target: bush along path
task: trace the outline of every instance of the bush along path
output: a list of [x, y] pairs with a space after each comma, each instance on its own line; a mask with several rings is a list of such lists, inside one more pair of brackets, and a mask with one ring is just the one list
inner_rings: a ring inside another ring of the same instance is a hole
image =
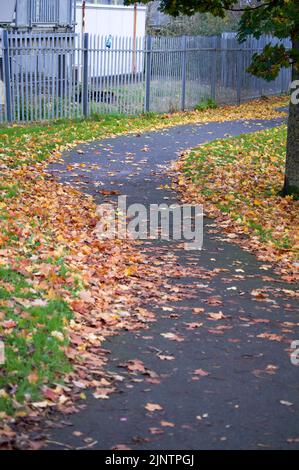
[[[158, 385], [164, 375], [144, 365], [136, 350], [126, 362], [126, 353], [121, 367], [106, 367], [109, 344], [105, 339], [123, 330], [134, 332], [154, 324], [155, 314], [175, 321], [178, 314], [169, 303], [192, 297], [201, 298], [202, 294], [193, 287], [184, 288], [194, 277], [195, 261], [176, 263], [181, 246], [156, 244], [152, 245], [142, 244], [142, 254], [136, 243], [116, 240], [101, 242], [95, 235], [94, 229], [98, 221], [95, 204], [120, 193], [129, 195], [134, 187], [149, 203], [177, 197], [166, 189], [164, 170], [168, 170], [170, 160], [183, 150], [215, 138], [256, 130], [277, 123], [251, 122], [255, 118], [276, 118], [282, 115], [273, 108], [284, 104], [285, 100], [276, 98], [223, 109], [166, 116], [145, 115], [137, 118], [117, 117], [97, 117], [88, 121], [59, 122], [51, 124], [5, 128], [0, 130], [2, 146], [0, 150], [1, 226], [0, 267], [0, 339], [5, 345], [5, 363], [0, 366], [0, 448], [40, 448], [44, 443], [46, 425], [51, 428], [54, 409], [66, 415], [85, 408], [90, 398], [101, 407], [118, 396], [112, 393], [137, 383], [141, 378], [133, 375], [132, 383], [125, 382], [123, 371], [139, 374], [150, 383]], [[62, 443], [57, 441], [57, 447], [99, 447], [134, 444], [135, 436], [115, 434], [108, 442], [92, 438], [82, 431], [66, 428]], [[50, 167], [51, 172], [66, 182], [63, 186], [54, 179], [49, 180], [49, 172], [45, 173], [45, 167], [50, 158], [54, 163], [63, 151], [82, 142], [111, 136], [108, 140], [78, 147], [59, 165]], [[207, 279], [213, 278], [216, 272], [197, 263], [197, 275]], [[184, 123], [188, 125], [160, 133], [140, 135], [145, 131]], [[174, 358], [162, 351], [158, 358], [158, 363], [173, 364]], [[175, 346], [176, 340], [166, 324], [163, 338]], [[68, 424], [68, 419], [59, 414], [57, 419], [58, 425]], [[208, 120], [231, 123], [210, 126]], [[125, 416], [116, 420], [117, 426], [128, 421]], [[115, 139], [115, 135], [128, 132], [132, 135]], [[156, 409], [155, 404], [148, 401], [147, 410]], [[153, 344], [148, 351], [154, 354], [157, 347]], [[151, 430], [150, 435], [161, 434], [161, 430]], [[202, 307], [195, 307], [197, 314], [203, 313]], [[247, 119], [241, 124], [234, 122], [239, 118]], [[160, 311], [155, 307], [163, 299]], [[185, 307], [182, 303], [178, 308], [182, 313]], [[137, 200], [135, 191], [130, 201]], [[192, 323], [198, 323], [192, 313]], [[288, 296], [295, 294], [288, 288]], [[296, 437], [290, 437], [292, 442], [296, 443]], [[160, 153], [155, 145], [156, 137]], [[67, 444], [70, 437], [75, 441]], [[114, 144], [120, 147], [115, 151]], [[155, 137], [150, 144], [151, 135]]]
[[[82, 390], [82, 400], [77, 406], [81, 411], [72, 416], [55, 415], [57, 428], [47, 432], [47, 447], [51, 449], [210, 449], [245, 448], [299, 448], [298, 397], [298, 368], [290, 361], [291, 343], [298, 338], [298, 297], [295, 284], [286, 283], [268, 262], [260, 261], [248, 251], [230, 243], [224, 226], [219, 227], [210, 219], [205, 219], [203, 251], [185, 251], [182, 242], [148, 240], [140, 243], [139, 248], [145, 264], [159, 271], [159, 276], [150, 280], [157, 283], [158, 301], [148, 297], [153, 285], [138, 282], [145, 273], [132, 269], [127, 274], [135, 286], [141, 309], [149, 315], [141, 330], [132, 328], [128, 333], [106, 339], [103, 346], [110, 351], [107, 372], [114, 381], [116, 393], [110, 394], [111, 385], [103, 381], [101, 387]], [[275, 128], [280, 121], [237, 121], [233, 122], [185, 125], [150, 133], [130, 135], [79, 146], [65, 154], [62, 161], [50, 165], [47, 171], [65, 184], [71, 184], [94, 197], [96, 203], [115, 201], [118, 194], [128, 195], [128, 204], [176, 203], [179, 195], [172, 188], [172, 178], [167, 174], [171, 164], [182, 151], [216, 139], [250, 133], [267, 128]]]

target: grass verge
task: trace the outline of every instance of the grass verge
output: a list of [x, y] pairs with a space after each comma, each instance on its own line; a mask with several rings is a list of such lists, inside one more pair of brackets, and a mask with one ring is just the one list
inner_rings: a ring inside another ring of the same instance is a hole
[[[187, 199], [203, 203], [207, 214], [213, 217], [218, 217], [219, 223], [226, 233], [230, 232], [230, 238], [241, 236], [242, 244], [247, 244], [256, 251], [263, 260], [274, 261], [279, 264], [286, 280], [295, 279], [298, 272], [299, 246], [299, 202], [290, 197], [283, 198], [280, 194], [284, 178], [286, 138], [286, 126], [225, 140], [218, 140], [202, 146], [185, 155], [180, 163], [181, 176], [179, 180], [179, 187], [187, 192]], [[247, 239], [242, 238], [244, 234], [249, 235]]]
[[107, 115], [101, 116], [95, 115], [86, 120], [61, 120], [49, 123], [7, 127], [0, 128], [0, 170], [6, 166], [14, 168], [21, 165], [44, 161], [51, 153], [62, 150], [68, 147], [79, 143], [131, 132], [143, 132], [181, 124], [229, 121], [241, 119], [270, 119], [284, 116], [285, 113], [276, 111], [276, 108], [287, 104], [287, 97], [276, 97], [269, 99], [257, 100], [237, 106], [228, 106], [215, 109], [205, 109], [198, 111], [162, 115], [150, 113], [135, 117], [120, 115]]

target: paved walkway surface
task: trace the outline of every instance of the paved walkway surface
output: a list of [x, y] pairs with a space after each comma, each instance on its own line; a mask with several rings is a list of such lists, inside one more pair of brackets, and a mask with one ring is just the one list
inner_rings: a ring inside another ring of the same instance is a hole
[[[186, 294], [180, 302], [168, 302], [168, 307], [144, 305], [157, 313], [157, 321], [147, 330], [122, 334], [108, 340], [104, 346], [111, 351], [109, 369], [126, 377], [116, 392], [107, 400], [97, 400], [88, 392], [86, 409], [66, 419], [70, 423], [52, 431], [49, 439], [58, 443], [49, 444], [49, 449], [78, 448], [95, 441], [94, 449], [110, 449], [122, 445], [134, 449], [168, 450], [223, 449], [299, 449], [299, 368], [290, 363], [289, 341], [299, 340], [299, 310], [295, 300], [286, 295], [282, 289], [295, 287], [282, 283], [276, 275], [253, 256], [235, 245], [219, 241], [211, 229], [212, 220], [206, 220], [203, 251], [184, 251], [181, 244], [170, 242], [145, 242], [144, 246], [154, 258], [160, 250], [176, 256], [178, 265], [188, 268], [188, 275], [171, 279], [175, 293], [184, 286]], [[99, 196], [98, 189], [115, 189], [128, 196], [128, 203], [174, 203], [177, 197], [174, 192], [158, 188], [170, 182], [166, 170], [179, 152], [217, 138], [252, 132], [277, 125], [279, 121], [236, 122], [187, 125], [140, 135], [132, 135], [81, 145], [79, 154], [77, 148], [65, 154], [63, 164], [52, 164], [49, 170], [63, 181], [76, 185], [102, 202], [103, 196]], [[139, 359], [153, 374], [147, 378], [142, 374], [133, 374], [118, 367], [122, 362]], [[90, 173], [76, 168], [79, 178], [64, 170], [68, 164], [100, 165]], [[258, 300], [250, 294], [256, 288], [267, 288], [266, 298]], [[149, 412], [145, 407], [149, 403], [161, 405], [160, 411]], [[223, 311], [224, 318], [216, 319], [212, 315]], [[168, 333], [175, 335], [180, 341], [170, 340]], [[205, 309], [204, 315], [194, 313], [201, 308]], [[202, 326], [194, 327], [195, 322], [203, 322]]]

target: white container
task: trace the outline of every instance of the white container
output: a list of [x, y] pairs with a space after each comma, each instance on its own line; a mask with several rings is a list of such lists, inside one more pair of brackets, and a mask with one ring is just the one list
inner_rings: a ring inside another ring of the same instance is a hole
[[[90, 4], [86, 3], [85, 12], [85, 32], [93, 35], [110, 36], [133, 37], [134, 27], [134, 6], [112, 5]], [[142, 6], [137, 6], [137, 28], [136, 33], [137, 37], [144, 37], [146, 28], [146, 7]], [[82, 33], [82, 6], [77, 3], [76, 14], [76, 27], [75, 31], [78, 33]]]

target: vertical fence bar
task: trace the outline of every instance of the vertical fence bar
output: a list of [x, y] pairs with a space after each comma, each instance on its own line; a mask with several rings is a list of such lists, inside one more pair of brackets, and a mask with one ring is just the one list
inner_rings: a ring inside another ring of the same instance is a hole
[[88, 33], [84, 33], [83, 40], [83, 79], [82, 90], [83, 112], [84, 116], [87, 117], [88, 115], [88, 73], [89, 71], [88, 56], [89, 50], [88, 52], [89, 42], [89, 35]]
[[[116, 88], [115, 92], [116, 96], [119, 92], [120, 90], [120, 78], [122, 71], [120, 67], [121, 51], [121, 37], [118, 37], [117, 39], [116, 50], [117, 48], [116, 54], [117, 58], [116, 75]], [[111, 100], [113, 106], [116, 104], [114, 98], [114, 94], [111, 94], [110, 100]], [[119, 114], [120, 110], [119, 107], [119, 103], [117, 103], [117, 111]]]
[[[17, 92], [15, 84], [15, 80], [13, 64], [10, 64], [10, 72], [11, 92], [12, 111], [11, 113], [12, 121], [16, 120], [15, 119], [15, 117], [16, 109], [15, 111], [17, 96]], [[13, 50], [14, 44], [15, 42], [10, 32], [9, 37], [10, 56], [12, 56], [14, 49]], [[4, 60], [4, 55], [3, 58], [3, 80], [4, 92], [5, 94], [5, 89]], [[3, 103], [4, 107], [4, 112], [5, 110], [5, 103]], [[7, 119], [7, 116], [5, 116], [5, 119]]]
[[25, 34], [24, 41], [25, 54], [24, 73], [23, 75], [24, 79], [24, 96], [25, 116], [24, 118], [27, 123], [30, 119], [31, 111], [31, 102], [29, 105], [29, 99], [28, 78], [28, 63], [29, 59], [28, 56], [28, 52], [30, 49], [28, 44], [29, 40], [28, 34]]
[[181, 110], [184, 111], [186, 106], [186, 88], [187, 68], [187, 37], [183, 35], [182, 42], [183, 51], [182, 54], [182, 87], [181, 91], [182, 95], [181, 98]]
[[6, 114], [7, 121], [10, 122], [12, 121], [11, 97], [10, 76], [10, 67], [9, 50], [8, 31], [4, 30], [2, 34], [3, 34], [3, 50], [4, 68], [4, 72], [5, 92]]
[[280, 91], [282, 95], [285, 91], [284, 87], [285, 85], [286, 80], [285, 77], [285, 69], [283, 68], [280, 73], [281, 74], [280, 77]]
[[242, 91], [242, 73], [243, 75], [241, 60], [242, 62], [243, 55], [243, 51], [240, 47], [240, 49], [236, 50], [236, 82], [237, 91], [236, 89], [237, 97], [237, 103], [239, 104], [241, 103]]
[[81, 117], [82, 113], [82, 79], [83, 75], [82, 60], [83, 59], [82, 54], [82, 36], [81, 34], [77, 36], [76, 47], [76, 56], [77, 72], [75, 77], [76, 83], [76, 90], [75, 94], [76, 106], [76, 110], [77, 112], [76, 117]]
[[[284, 70], [276, 81], [268, 86], [262, 81], [251, 77], [244, 71], [249, 64], [252, 53], [262, 48], [267, 38], [262, 38], [258, 41], [248, 39], [243, 48], [238, 45], [234, 36], [228, 34], [208, 40], [202, 37], [156, 38], [137, 39], [136, 48], [132, 47], [132, 39], [115, 37], [112, 49], [106, 47], [105, 43], [107, 38], [85, 34], [80, 38], [63, 33], [38, 33], [10, 32], [4, 31], [2, 43], [3, 53], [3, 111], [3, 118], [10, 122], [16, 120], [20, 122], [70, 116], [73, 110], [76, 115], [88, 116], [94, 108], [109, 113], [117, 111], [133, 115], [140, 110], [148, 111], [167, 112], [187, 109], [199, 95], [217, 97], [230, 104], [259, 96], [261, 92], [272, 94], [286, 91], [289, 79], [289, 72]], [[54, 15], [46, 10], [43, 2], [40, 12], [33, 11], [33, 17], [37, 14]], [[133, 61], [136, 68], [132, 69]]]
[[146, 42], [146, 82], [145, 103], [145, 111], [148, 112], [150, 111], [150, 95], [151, 75], [151, 69], [152, 49], [152, 37], [148, 35]]
[[32, 0], [29, 0], [28, 10], [29, 12], [28, 25], [30, 29], [32, 27], [33, 15], [33, 4]]
[[211, 98], [216, 101], [217, 91], [216, 89], [217, 85], [217, 70], [218, 52], [221, 48], [221, 37], [220, 36], [213, 38], [213, 49], [211, 53], [211, 83]]

